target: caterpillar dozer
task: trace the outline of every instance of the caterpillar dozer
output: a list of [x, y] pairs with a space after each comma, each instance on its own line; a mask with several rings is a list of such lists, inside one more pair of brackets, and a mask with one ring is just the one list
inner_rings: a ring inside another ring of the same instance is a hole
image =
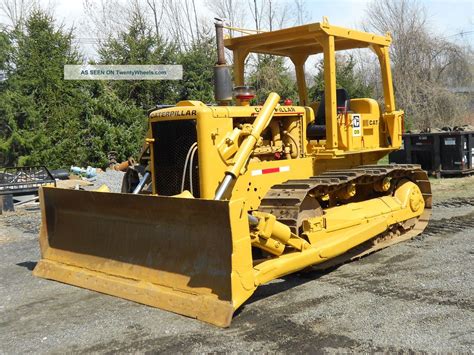
[[[326, 268], [351, 260], [418, 235], [427, 225], [432, 204], [430, 183], [426, 174], [418, 165], [377, 165], [380, 158], [401, 147], [404, 115], [395, 105], [389, 57], [390, 36], [372, 34], [334, 26], [325, 19], [321, 22], [285, 29], [224, 38], [224, 25], [216, 22], [217, 63], [214, 69], [216, 105], [207, 105], [198, 101], [180, 101], [175, 106], [158, 108], [149, 114], [149, 127], [138, 166], [126, 172], [122, 193], [70, 190], [44, 186], [40, 193], [42, 220], [40, 235], [41, 258], [34, 270], [34, 275], [116, 296], [202, 320], [223, 327], [229, 326], [234, 312], [251, 296], [259, 285], [309, 267]], [[244, 82], [244, 63], [250, 53], [284, 56], [295, 65], [299, 102], [295, 105], [287, 99], [281, 104], [279, 95], [271, 92], [263, 105], [250, 105], [255, 93]], [[336, 51], [368, 47], [379, 60], [384, 99], [383, 105], [370, 98], [350, 98], [345, 90], [336, 86]], [[305, 79], [304, 65], [309, 56], [322, 53], [324, 57], [324, 92], [318, 103], [309, 99]], [[224, 47], [232, 51], [234, 84], [224, 55]]]

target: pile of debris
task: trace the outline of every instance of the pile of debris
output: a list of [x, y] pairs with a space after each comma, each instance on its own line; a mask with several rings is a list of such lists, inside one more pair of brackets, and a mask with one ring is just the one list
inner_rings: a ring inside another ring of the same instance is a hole
[[415, 130], [417, 129], [411, 130], [407, 130], [406, 133], [411, 133], [415, 134], [424, 133], [432, 133], [449, 132], [453, 132], [457, 131], [459, 132], [470, 131], [474, 131], [474, 127], [473, 125], [465, 124], [467, 125], [448, 127], [450, 126], [446, 126], [441, 128], [427, 128], [420, 130]]
[[0, 213], [3, 211], [13, 211], [15, 206], [30, 203], [34, 203], [37, 199], [37, 191], [40, 186], [56, 186], [56, 179], [52, 172], [43, 166], [31, 166], [29, 167], [5, 167], [0, 170]]
[[131, 158], [124, 162], [118, 164], [113, 151], [109, 155], [110, 166], [105, 170], [90, 166], [85, 167], [71, 166], [69, 170], [64, 169], [54, 170], [50, 170], [44, 166], [33, 166], [0, 168], [0, 214], [4, 211], [14, 211], [15, 207], [22, 206], [31, 208], [38, 207], [38, 188], [41, 186], [54, 186], [59, 188], [72, 189], [97, 190], [107, 192], [120, 192], [125, 171], [131, 166], [135, 166], [135, 161]]

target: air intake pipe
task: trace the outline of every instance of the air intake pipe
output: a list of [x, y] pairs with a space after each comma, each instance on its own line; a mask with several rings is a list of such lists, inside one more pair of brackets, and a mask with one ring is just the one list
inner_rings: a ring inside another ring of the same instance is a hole
[[214, 88], [215, 100], [221, 105], [228, 105], [232, 101], [233, 91], [233, 86], [232, 79], [230, 71], [230, 66], [228, 66], [225, 59], [224, 46], [224, 38], [223, 31], [224, 27], [221, 20], [216, 19], [215, 27], [216, 31], [217, 57], [217, 62], [214, 68]]

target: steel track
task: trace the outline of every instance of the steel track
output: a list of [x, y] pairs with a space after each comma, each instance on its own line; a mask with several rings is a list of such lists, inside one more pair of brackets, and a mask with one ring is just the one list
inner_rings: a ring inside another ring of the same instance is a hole
[[319, 175], [306, 179], [290, 180], [273, 186], [264, 197], [258, 210], [260, 211], [274, 214], [279, 221], [289, 226], [293, 233], [297, 234], [302, 221], [309, 214], [322, 215], [325, 209], [318, 207], [316, 211], [308, 211], [308, 203], [304, 203], [309, 199], [317, 199], [323, 196], [345, 188], [349, 184], [355, 184], [356, 188], [373, 183], [386, 177], [390, 177], [397, 180], [407, 178], [418, 185], [425, 201], [425, 210], [415, 223], [407, 227], [400, 224], [362, 244], [350, 250], [346, 253], [327, 262], [315, 266], [320, 269], [328, 268], [358, 258], [389, 246], [412, 238], [420, 234], [427, 226], [431, 213], [432, 197], [429, 179], [426, 173], [419, 165], [409, 164], [392, 164], [388, 165], [366, 165], [357, 167], [353, 169], [327, 171]]

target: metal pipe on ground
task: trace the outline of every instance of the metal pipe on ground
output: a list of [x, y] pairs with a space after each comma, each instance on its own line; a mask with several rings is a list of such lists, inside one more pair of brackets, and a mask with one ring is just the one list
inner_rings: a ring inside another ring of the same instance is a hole
[[143, 176], [139, 183], [138, 184], [133, 191], [132, 194], [139, 194], [140, 192], [143, 188], [146, 182], [150, 176], [150, 172], [146, 172]]

